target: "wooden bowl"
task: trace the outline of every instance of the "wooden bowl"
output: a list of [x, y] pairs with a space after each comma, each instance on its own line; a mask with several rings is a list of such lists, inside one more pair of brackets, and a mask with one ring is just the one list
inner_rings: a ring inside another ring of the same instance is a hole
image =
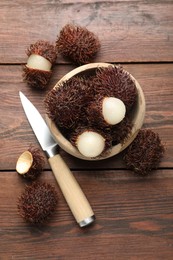
[[[56, 140], [60, 147], [68, 153], [78, 158], [86, 160], [100, 160], [108, 158], [113, 156], [119, 153], [125, 149], [134, 139], [141, 128], [143, 124], [145, 113], [145, 100], [143, 92], [141, 87], [135, 78], [131, 75], [130, 74], [131, 77], [134, 81], [136, 85], [137, 91], [137, 101], [133, 109], [132, 108], [131, 116], [133, 124], [132, 128], [131, 133], [128, 138], [124, 144], [120, 144], [120, 143], [112, 147], [111, 151], [104, 156], [100, 156], [99, 158], [89, 158], [84, 156], [79, 152], [77, 148], [72, 145], [62, 134], [56, 125], [47, 117], [46, 119], [49, 127], [55, 140]], [[58, 88], [59, 86], [62, 82], [67, 80], [74, 76], [90, 75], [93, 74], [97, 67], [104, 67], [113, 66], [112, 64], [106, 63], [89, 63], [91, 64], [84, 65], [76, 68], [68, 73], [62, 78], [58, 81], [54, 88]]]

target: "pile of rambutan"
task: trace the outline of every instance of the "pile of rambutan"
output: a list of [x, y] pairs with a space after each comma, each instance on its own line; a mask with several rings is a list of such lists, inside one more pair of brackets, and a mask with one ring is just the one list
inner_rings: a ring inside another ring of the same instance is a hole
[[[54, 44], [44, 40], [39, 40], [33, 44], [32, 43], [26, 51], [28, 57], [27, 62], [23, 67], [23, 79], [30, 88], [42, 90], [46, 89], [50, 80], [52, 73], [52, 67], [55, 65], [58, 53], [74, 62], [77, 65], [91, 62], [100, 48], [100, 43], [96, 35], [88, 30], [87, 28], [70, 24], [63, 27]], [[53, 212], [57, 203], [57, 195], [53, 187], [49, 184], [45, 183], [41, 183], [37, 180], [43, 169], [44, 163], [44, 159], [39, 149], [30, 148], [21, 154], [17, 160], [16, 169], [17, 173], [31, 183], [25, 189], [18, 201], [18, 206], [19, 214], [28, 222], [37, 224], [45, 222], [47, 219]], [[62, 128], [73, 128], [80, 122], [82, 122], [81, 116], [85, 116], [85, 110], [83, 105], [90, 102], [92, 95], [91, 88], [87, 89], [88, 84], [86, 79], [72, 79], [64, 88], [68, 89], [71, 84], [73, 87], [71, 93], [64, 96], [64, 93], [59, 92], [59, 96], [62, 106], [59, 104], [56, 110], [56, 93], [52, 91], [51, 101], [53, 110], [49, 109], [54, 121], [59, 117], [63, 119], [61, 124]], [[78, 90], [81, 94], [80, 97], [75, 96]], [[80, 115], [76, 116], [76, 112], [77, 114], [80, 106]], [[70, 99], [72, 103], [68, 103]]]
[[24, 191], [20, 197], [18, 201], [18, 206], [19, 214], [28, 222], [34, 224], [42, 224], [44, 223], [48, 220], [55, 210], [58, 201], [57, 197], [57, 193], [55, 189], [52, 185], [45, 182], [35, 182], [30, 185], [26, 186], [25, 190]]
[[77, 147], [81, 154], [87, 157], [97, 157], [109, 152], [110, 148], [114, 145], [120, 143], [124, 143], [131, 131], [133, 125], [129, 116], [131, 110], [135, 106], [137, 98], [137, 89], [134, 81], [128, 73], [120, 66], [115, 66], [111, 65], [107, 67], [96, 68], [94, 75], [86, 78], [85, 75], [75, 76], [62, 83], [57, 87], [52, 89], [47, 95], [45, 99], [45, 104], [47, 115], [57, 126], [61, 130], [63, 134], [73, 145]]

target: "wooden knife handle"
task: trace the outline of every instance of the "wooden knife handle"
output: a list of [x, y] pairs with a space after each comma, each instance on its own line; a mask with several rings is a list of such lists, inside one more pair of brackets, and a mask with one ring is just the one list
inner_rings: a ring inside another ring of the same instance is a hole
[[68, 204], [78, 224], [82, 227], [90, 224], [94, 221], [95, 217], [94, 218], [94, 213], [87, 199], [76, 180], [68, 167], [59, 154], [57, 154], [54, 156], [49, 158], [48, 160], [56, 179]]

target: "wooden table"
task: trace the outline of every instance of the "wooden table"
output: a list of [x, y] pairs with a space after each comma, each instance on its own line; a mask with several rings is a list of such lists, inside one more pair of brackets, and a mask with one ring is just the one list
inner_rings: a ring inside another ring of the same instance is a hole
[[[147, 1], [112, 1], [90, 0], [74, 1], [70, 0], [54, 1], [45, 0], [39, 1], [19, 1], [1, 0], [0, 7], [0, 159], [0, 259], [41, 259], [72, 259], [76, 260], [83, 259], [109, 260], [118, 259], [166, 259], [173, 260], [173, 106], [173, 0]], [[108, 62], [123, 65], [140, 83], [145, 94], [146, 102], [146, 114], [143, 128], [150, 128], [159, 133], [160, 137], [166, 148], [166, 152], [158, 170], [153, 172], [150, 176], [142, 178], [134, 175], [131, 171], [127, 170], [122, 160], [122, 154], [103, 161], [93, 162], [87, 162], [73, 157], [61, 150], [60, 153], [74, 174], [88, 198], [95, 212], [97, 219], [94, 225], [81, 229], [77, 225], [66, 203], [47, 163], [40, 179], [55, 185], [59, 196], [59, 202], [56, 212], [48, 223], [42, 227], [36, 227], [26, 223], [17, 213], [17, 200], [26, 185], [15, 171], [16, 160], [20, 154], [32, 145], [40, 147], [25, 117], [19, 98], [19, 91], [23, 92], [36, 106], [44, 117], [45, 112], [43, 102], [46, 94], [60, 78], [75, 67], [58, 55], [57, 62], [48, 88], [44, 91], [35, 91], [31, 89], [23, 82], [21, 64], [25, 64], [27, 60], [25, 50], [39, 39], [54, 42], [61, 28], [68, 22], [84, 26], [98, 35], [101, 42], [101, 49], [95, 62]]]

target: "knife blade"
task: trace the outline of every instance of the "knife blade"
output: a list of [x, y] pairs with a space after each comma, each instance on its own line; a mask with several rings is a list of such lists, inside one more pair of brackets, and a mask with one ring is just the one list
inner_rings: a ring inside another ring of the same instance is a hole
[[46, 123], [39, 112], [36, 108], [20, 90], [19, 94], [22, 105], [27, 118], [34, 132], [41, 147], [48, 157], [48, 161], [61, 190], [73, 215], [80, 227], [86, 226], [94, 222], [95, 216], [93, 211], [88, 201], [81, 188], [74, 177], [67, 165], [63, 160], [58, 151], [59, 146], [55, 141]]

